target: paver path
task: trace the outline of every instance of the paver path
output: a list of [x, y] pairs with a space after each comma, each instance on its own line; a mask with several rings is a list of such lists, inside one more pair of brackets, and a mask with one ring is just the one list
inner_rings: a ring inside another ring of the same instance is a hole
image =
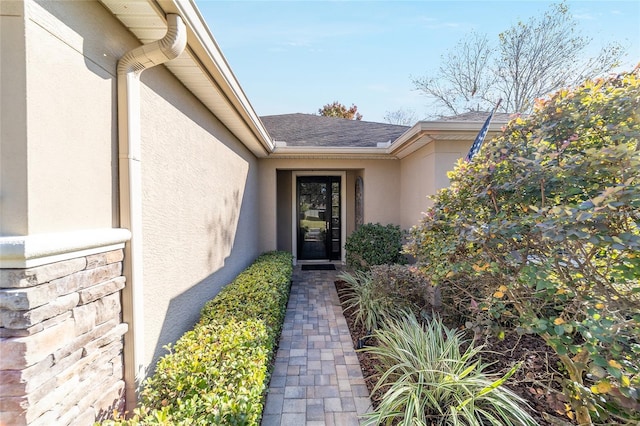
[[297, 426], [304, 425], [324, 425], [347, 426], [359, 424], [358, 416], [370, 409], [371, 405], [369, 395], [352, 342], [349, 330], [342, 311], [334, 283], [338, 271], [302, 271], [299, 265], [294, 269], [291, 292], [263, 416], [262, 426], [285, 425]]

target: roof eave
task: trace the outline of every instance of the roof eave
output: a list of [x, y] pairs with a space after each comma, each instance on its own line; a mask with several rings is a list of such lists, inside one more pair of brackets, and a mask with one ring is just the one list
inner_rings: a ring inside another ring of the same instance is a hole
[[347, 159], [351, 160], [356, 159], [380, 159], [393, 160], [397, 158], [388, 154], [388, 148], [366, 147], [314, 147], [292, 146], [277, 146], [269, 157], [275, 159]]
[[[129, 7], [120, 0], [100, 0], [142, 43], [150, 42], [144, 36], [149, 33], [149, 19], [158, 20], [151, 27], [166, 29], [165, 15], [171, 13], [180, 14], [187, 28], [187, 47], [182, 55], [175, 60], [164, 65], [173, 74], [257, 157], [267, 157], [274, 147], [272, 139], [247, 98], [195, 4], [192, 0], [149, 0], [136, 2], [136, 7]], [[146, 28], [135, 26], [136, 18], [144, 15]]]
[[[421, 121], [417, 123], [394, 141], [387, 150], [390, 155], [401, 159], [432, 142], [438, 140], [465, 140], [474, 139], [482, 127], [484, 122], [475, 121], [452, 120], [448, 121]], [[491, 121], [487, 137], [490, 138], [500, 132], [502, 128], [506, 123], [502, 121]]]

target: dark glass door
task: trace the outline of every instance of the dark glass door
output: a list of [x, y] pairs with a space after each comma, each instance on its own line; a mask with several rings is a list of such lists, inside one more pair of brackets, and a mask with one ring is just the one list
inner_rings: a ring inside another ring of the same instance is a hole
[[340, 199], [340, 176], [306, 176], [297, 178], [297, 227], [298, 231], [297, 246], [297, 258], [303, 260], [340, 260], [341, 252], [341, 221], [340, 214], [341, 210]]

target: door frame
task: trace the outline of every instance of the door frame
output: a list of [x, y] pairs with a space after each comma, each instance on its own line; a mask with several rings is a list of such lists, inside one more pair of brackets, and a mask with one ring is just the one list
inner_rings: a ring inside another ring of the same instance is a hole
[[[297, 239], [298, 235], [297, 206], [298, 202], [297, 197], [297, 183], [298, 177], [309, 176], [336, 176], [340, 177], [340, 197], [341, 209], [340, 213], [341, 227], [341, 238], [340, 261], [344, 265], [346, 257], [344, 245], [346, 238], [346, 228], [345, 224], [346, 218], [346, 171], [319, 170], [309, 171], [299, 170], [301, 171], [292, 171], [292, 208], [291, 212], [292, 224], [292, 250], [294, 264], [298, 263], [298, 243]], [[299, 260], [303, 263], [324, 262], [328, 260]]]

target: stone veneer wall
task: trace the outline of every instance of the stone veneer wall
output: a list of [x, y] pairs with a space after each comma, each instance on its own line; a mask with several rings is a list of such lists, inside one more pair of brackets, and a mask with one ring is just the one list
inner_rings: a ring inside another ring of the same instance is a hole
[[114, 408], [121, 410], [124, 398], [123, 363], [123, 335], [128, 330], [121, 317], [121, 290], [125, 285], [125, 278], [122, 274], [123, 250], [114, 250], [26, 269], [0, 269], [0, 425], [91, 425], [98, 419], [109, 416]]

